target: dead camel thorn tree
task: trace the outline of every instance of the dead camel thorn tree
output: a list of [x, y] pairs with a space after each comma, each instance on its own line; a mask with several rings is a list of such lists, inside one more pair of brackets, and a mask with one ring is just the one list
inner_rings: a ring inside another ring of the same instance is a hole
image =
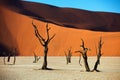
[[66, 52], [64, 52], [66, 57], [67, 64], [70, 63], [71, 63], [71, 61], [72, 53], [71, 48], [67, 50], [67, 54]]
[[49, 70], [51, 68], [47, 68], [47, 59], [48, 49], [48, 45], [50, 42], [55, 36], [55, 33], [54, 35], [50, 37], [50, 36], [49, 32], [51, 28], [48, 27], [48, 22], [46, 25], [46, 30], [47, 38], [43, 38], [39, 32], [36, 25], [32, 22], [33, 28], [34, 26], [35, 35], [38, 39], [40, 43], [44, 48], [44, 61], [42, 67], [43, 70]]
[[103, 45], [102, 38], [101, 36], [100, 39], [98, 42], [98, 49], [96, 48], [97, 59], [95, 65], [94, 66], [94, 70], [93, 68], [92, 72], [97, 71], [95, 72], [99, 72], [101, 71], [97, 70], [97, 68], [100, 63], [100, 59], [102, 55], [102, 54], [101, 50]]
[[87, 59], [88, 59], [87, 54], [88, 48], [86, 48], [84, 43], [83, 39], [81, 39], [82, 43], [83, 44], [79, 46], [82, 48], [82, 51], [78, 50], [80, 51], [75, 51], [75, 53], [79, 52], [82, 56], [84, 60], [84, 62], [85, 68], [87, 72], [91, 72], [90, 71], [89, 65]]

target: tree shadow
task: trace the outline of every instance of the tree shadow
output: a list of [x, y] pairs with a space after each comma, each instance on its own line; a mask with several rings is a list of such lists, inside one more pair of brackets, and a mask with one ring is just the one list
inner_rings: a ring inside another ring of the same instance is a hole
[[63, 70], [65, 69], [57, 69], [49, 68], [45, 69], [39, 68], [37, 69], [32, 69], [38, 71], [40, 70], [45, 71], [52, 71], [59, 70], [57, 71]]

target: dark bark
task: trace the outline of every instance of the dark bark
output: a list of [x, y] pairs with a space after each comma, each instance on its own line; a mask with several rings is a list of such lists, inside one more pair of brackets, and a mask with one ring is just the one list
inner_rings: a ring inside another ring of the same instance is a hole
[[97, 59], [95, 63], [94, 67], [92, 71], [93, 73], [93, 71], [100, 72], [97, 68], [98, 68], [98, 66], [100, 63], [101, 54], [98, 54], [97, 57]]
[[97, 69], [99, 62], [99, 58], [96, 62], [93, 70], [98, 71]]
[[71, 57], [70, 56], [66, 56], [67, 65], [69, 63], [71, 63]]
[[7, 62], [10, 62], [11, 54], [12, 53], [9, 53]]
[[35, 35], [38, 39], [40, 43], [44, 48], [44, 61], [42, 67], [43, 70], [52, 70], [49, 68], [47, 68], [47, 59], [48, 49], [48, 45], [51, 40], [55, 37], [55, 33], [54, 35], [50, 37], [49, 32], [50, 29], [52, 29], [48, 27], [48, 22], [46, 25], [46, 30], [47, 38], [46, 39], [41, 36], [38, 30], [36, 25], [32, 22], [33, 28], [34, 26]]
[[89, 72], [90, 70], [89, 65], [87, 59], [88, 59], [87, 54], [88, 48], [85, 47], [84, 42], [81, 38], [82, 42], [82, 45], [80, 46], [82, 49], [82, 51], [76, 51], [74, 52], [79, 52], [82, 56], [84, 60], [84, 63], [86, 71]]
[[98, 68], [98, 66], [100, 63], [100, 59], [102, 55], [101, 52], [102, 46], [103, 44], [101, 36], [100, 39], [98, 43], [98, 53], [96, 49], [97, 55], [97, 59], [95, 63], [94, 67], [92, 71], [93, 73], [93, 71], [100, 72], [97, 68]]
[[87, 59], [87, 55], [85, 54], [83, 54], [84, 64], [87, 72], [91, 71], [90, 70]]
[[47, 59], [48, 47], [45, 47], [44, 52], [44, 61], [42, 67], [42, 69], [48, 69], [47, 66]]
[[71, 57], [68, 57], [68, 62], [71, 63]]

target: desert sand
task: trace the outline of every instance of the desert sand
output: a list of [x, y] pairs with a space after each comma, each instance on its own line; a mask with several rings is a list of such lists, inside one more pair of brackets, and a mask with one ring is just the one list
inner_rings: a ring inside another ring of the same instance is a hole
[[[82, 66], [79, 65], [78, 61], [79, 57], [72, 57], [72, 63], [71, 63], [67, 65], [66, 62], [66, 58], [64, 56], [58, 57], [57, 56], [55, 57], [49, 56], [48, 59], [48, 67], [53, 69], [55, 70], [37, 70], [41, 68], [43, 60], [43, 56], [38, 62], [39, 63], [33, 63], [34, 58], [32, 57], [24, 57], [19, 56], [18, 58], [17, 56], [16, 64], [14, 65], [4, 65], [3, 62], [3, 57], [0, 57], [0, 80], [120, 80], [120, 57], [102, 57], [101, 59], [101, 63], [98, 68], [101, 72], [85, 72], [83, 61], [82, 59], [81, 62]], [[89, 63], [91, 70], [93, 67], [93, 65], [96, 59], [96, 57], [89, 57]]]

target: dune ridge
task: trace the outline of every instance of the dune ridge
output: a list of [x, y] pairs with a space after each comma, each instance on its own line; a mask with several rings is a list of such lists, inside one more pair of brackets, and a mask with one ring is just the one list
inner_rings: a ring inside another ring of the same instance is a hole
[[[119, 24], [120, 20], [120, 14], [118, 13], [101, 12], [97, 12], [84, 10], [80, 9], [70, 8], [59, 7], [51, 5], [40, 3], [30, 2], [18, 0], [14, 0], [10, 1], [9, 0], [5, 0], [7, 5], [9, 8], [10, 9], [18, 13], [23, 14], [38, 20], [42, 20], [41, 21], [53, 23], [61, 26], [74, 28], [81, 29], [96, 31], [111, 32], [117, 32], [115, 31], [119, 32], [120, 30], [120, 22]], [[8, 3], [9, 2], [11, 3]]]

